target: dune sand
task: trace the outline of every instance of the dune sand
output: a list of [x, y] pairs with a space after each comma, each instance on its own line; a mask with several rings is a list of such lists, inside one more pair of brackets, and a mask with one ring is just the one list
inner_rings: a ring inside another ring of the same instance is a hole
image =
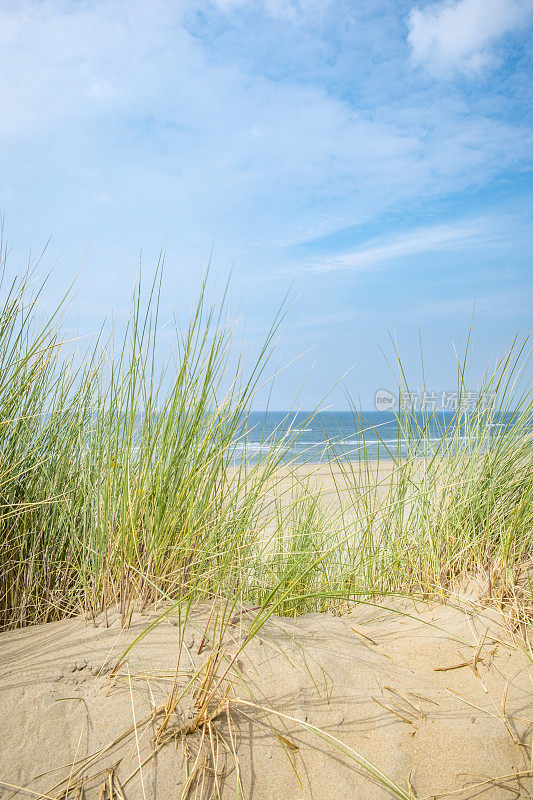
[[[212, 796], [253, 798], [257, 800], [356, 798], [371, 800], [395, 796], [359, 765], [356, 757], [327, 738], [334, 737], [377, 766], [403, 790], [405, 797], [512, 798], [533, 796], [531, 750], [533, 722], [532, 665], [497, 613], [472, 608], [389, 600], [386, 605], [359, 605], [343, 617], [314, 613], [293, 620], [274, 617], [240, 654], [231, 673], [229, 709], [223, 708], [213, 727], [169, 739], [153, 758], [153, 737], [162, 719], [143, 721], [155, 707], [166, 702], [175, 670], [179, 636], [176, 617], [170, 617], [135, 645], [114, 677], [109, 670], [124, 649], [145, 627], [151, 616], [135, 617], [130, 629], [121, 630], [117, 611], [92, 623], [82, 617], [1, 634], [0, 642], [0, 797], [60, 797], [84, 775], [84, 795], [76, 788], [68, 797], [104, 798], [101, 791], [114, 764], [117, 777], [113, 790], [120, 798], [119, 782], [127, 800]], [[198, 654], [207, 612], [200, 608], [187, 623], [180, 667], [181, 687], [208, 656], [209, 648]], [[167, 723], [166, 735], [188, 726], [193, 715], [189, 691]], [[225, 642], [230, 654], [242, 643], [249, 614], [234, 623]], [[217, 777], [209, 767], [191, 774], [199, 748], [198, 766], [216, 756]], [[231, 698], [259, 703], [279, 713], [263, 713], [252, 705], [234, 703]], [[24, 791], [11, 789], [7, 784], [26, 787]], [[107, 746], [130, 729], [114, 746]], [[240, 778], [243, 795], [236, 793]], [[321, 728], [322, 738], [310, 726]]]

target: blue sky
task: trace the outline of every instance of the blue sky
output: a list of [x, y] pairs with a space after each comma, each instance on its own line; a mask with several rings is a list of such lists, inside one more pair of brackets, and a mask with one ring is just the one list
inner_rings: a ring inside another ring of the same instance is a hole
[[[207, 256], [213, 248], [213, 280], [219, 286], [233, 266], [232, 298], [235, 310], [245, 318], [250, 342], [261, 336], [288, 288], [296, 301], [287, 318], [277, 357], [279, 365], [305, 354], [276, 383], [272, 406], [286, 408], [302, 382], [301, 404], [310, 408], [352, 366], [344, 385], [365, 409], [373, 407], [374, 390], [394, 384], [382, 352], [391, 353], [390, 336], [396, 338], [413, 386], [419, 378], [419, 335], [423, 342], [427, 381], [436, 391], [455, 388], [454, 348], [462, 349], [474, 305], [473, 379], [500, 354], [517, 330], [529, 331], [533, 304], [531, 212], [531, 55], [533, 0], [447, 0], [443, 2], [336, 0], [0, 0], [0, 199], [14, 272], [51, 237], [45, 265], [53, 265], [53, 286], [63, 286], [83, 263], [75, 308], [81, 330], [93, 331], [106, 313], [123, 314], [141, 261], [148, 276], [163, 245], [166, 251], [165, 311], [188, 308]], [[330, 397], [338, 409], [346, 403], [338, 388]]]

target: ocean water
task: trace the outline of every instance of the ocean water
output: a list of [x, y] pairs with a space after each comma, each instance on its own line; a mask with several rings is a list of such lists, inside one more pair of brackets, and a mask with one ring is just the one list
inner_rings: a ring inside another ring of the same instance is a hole
[[[251, 461], [257, 460], [277, 440], [290, 437], [291, 441], [285, 458], [300, 463], [314, 463], [328, 460], [336, 457], [345, 460], [357, 460], [365, 455], [372, 460], [406, 457], [408, 453], [405, 432], [394, 413], [382, 411], [368, 411], [357, 415], [351, 412], [323, 412], [310, 419], [309, 413], [265, 412], [253, 412], [249, 416], [236, 447], [236, 458], [244, 450]], [[408, 423], [416, 433], [419, 455], [429, 454], [441, 443], [439, 452], [444, 452], [443, 446], [452, 441], [457, 420], [454, 412], [438, 412], [431, 414], [424, 412], [412, 412]], [[501, 423], [494, 421], [494, 428]]]

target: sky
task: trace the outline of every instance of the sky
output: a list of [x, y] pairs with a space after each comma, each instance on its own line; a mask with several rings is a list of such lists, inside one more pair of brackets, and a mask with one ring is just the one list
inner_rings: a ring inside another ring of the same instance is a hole
[[493, 364], [517, 332], [525, 336], [531, 329], [533, 300], [531, 56], [533, 0], [134, 0], [0, 0], [0, 204], [11, 272], [16, 273], [49, 242], [41, 269], [51, 269], [51, 297], [80, 272], [73, 306], [80, 331], [91, 335], [104, 317], [125, 315], [140, 266], [148, 281], [163, 247], [165, 254], [163, 314], [187, 313], [209, 256], [213, 294], [220, 292], [230, 271], [232, 312], [243, 321], [250, 346], [260, 341], [287, 293], [290, 301], [272, 369], [294, 362], [277, 377], [270, 401], [273, 409], [324, 404], [341, 410], [351, 400], [370, 410], [377, 389], [394, 389], [395, 376], [388, 363], [398, 346], [412, 388], [421, 380], [421, 341], [427, 386], [438, 392], [455, 388], [456, 352], [463, 350], [472, 319], [472, 381]]

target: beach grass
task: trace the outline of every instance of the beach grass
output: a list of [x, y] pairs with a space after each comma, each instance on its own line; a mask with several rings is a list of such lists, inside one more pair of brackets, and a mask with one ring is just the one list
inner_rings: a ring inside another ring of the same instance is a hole
[[[278, 316], [254, 356], [245, 355], [235, 338], [225, 296], [216, 306], [207, 303], [206, 278], [187, 323], [161, 324], [160, 311], [162, 269], [146, 292], [136, 288], [126, 321], [87, 340], [68, 335], [64, 312], [69, 294], [50, 312], [41, 300], [47, 284], [28, 273], [0, 287], [0, 626], [5, 630], [82, 614], [100, 624], [110, 607], [127, 629], [134, 612], [156, 609], [110, 670], [110, 681], [127, 679], [132, 693], [127, 654], [156, 627], [171, 617], [178, 634], [175, 675], [165, 700], [107, 746], [79, 762], [49, 795], [64, 798], [82, 790], [87, 776], [103, 781], [101, 795], [124, 797], [122, 789], [168, 743], [199, 737], [182, 795], [218, 796], [219, 750], [229, 746], [219, 727], [226, 724], [232, 745], [229, 750], [240, 787], [239, 758], [233, 738], [240, 717], [252, 711], [284, 749], [300, 781], [291, 755], [299, 748], [278, 729], [279, 722], [293, 722], [346, 757], [393, 796], [408, 800], [414, 796], [364, 756], [324, 729], [257, 702], [238, 669], [239, 657], [274, 615], [295, 616], [310, 611], [344, 612], [356, 603], [378, 603], [386, 595], [449, 599], [474, 591], [476, 602], [501, 607], [511, 628], [530, 626], [532, 609], [533, 519], [532, 429], [533, 403], [531, 392], [517, 390], [529, 357], [528, 342], [516, 340], [485, 380], [474, 407], [462, 405], [469, 396], [465, 361], [458, 364], [458, 411], [435, 437], [435, 416], [411, 414], [400, 400], [407, 387], [403, 374], [398, 386], [398, 435], [402, 448], [382, 442], [385, 471], [366, 445], [364, 415], [353, 410], [357, 438], [349, 444], [329, 441], [327, 463], [304, 469], [290, 458], [299, 432], [291, 430], [291, 415], [252, 458], [247, 449], [246, 429], [256, 390], [268, 381], [270, 360], [283, 314]], [[138, 727], [150, 724], [156, 729], [149, 754], [132, 774], [120, 780], [113, 765], [100, 769], [117, 743], [134, 734], [138, 749]], [[204, 659], [185, 680], [180, 665], [187, 647], [184, 639], [200, 608], [205, 622], [196, 654]], [[176, 711], [185, 697], [192, 703], [192, 717], [176, 726]]]
[[[5, 629], [54, 620], [82, 612], [90, 618], [118, 604], [125, 625], [133, 610], [162, 599], [185, 608], [224, 597], [227, 622], [238, 608], [252, 608], [256, 626], [272, 614], [298, 614], [309, 610], [342, 609], [348, 603], [389, 593], [425, 596], [459, 593], [474, 579], [484, 601], [512, 605], [518, 621], [526, 621], [531, 611], [531, 569], [533, 554], [532, 395], [516, 389], [529, 357], [528, 341], [515, 341], [485, 380], [476, 405], [467, 409], [460, 403], [454, 422], [429, 444], [427, 440], [427, 421], [400, 409], [398, 430], [407, 443], [402, 457], [382, 446], [392, 465], [386, 482], [381, 478], [364, 440], [365, 419], [354, 410], [362, 435], [351, 453], [331, 442], [332, 491], [339, 493], [339, 503], [330, 505], [324, 491], [309, 479], [303, 481], [289, 455], [297, 433], [279, 435], [250, 460], [243, 431], [257, 389], [268, 377], [269, 361], [282, 315], [277, 318], [255, 355], [245, 357], [233, 335], [226, 299], [211, 307], [207, 301], [205, 281], [186, 325], [175, 319], [163, 328], [159, 312], [162, 270], [145, 293], [139, 286], [133, 296], [128, 320], [88, 341], [67, 335], [63, 315], [69, 295], [46, 314], [41, 299], [46, 283], [27, 273], [7, 284], [5, 264], [0, 315], [0, 626]], [[458, 363], [458, 397], [467, 399], [466, 362]], [[399, 394], [407, 387], [400, 369]]]

